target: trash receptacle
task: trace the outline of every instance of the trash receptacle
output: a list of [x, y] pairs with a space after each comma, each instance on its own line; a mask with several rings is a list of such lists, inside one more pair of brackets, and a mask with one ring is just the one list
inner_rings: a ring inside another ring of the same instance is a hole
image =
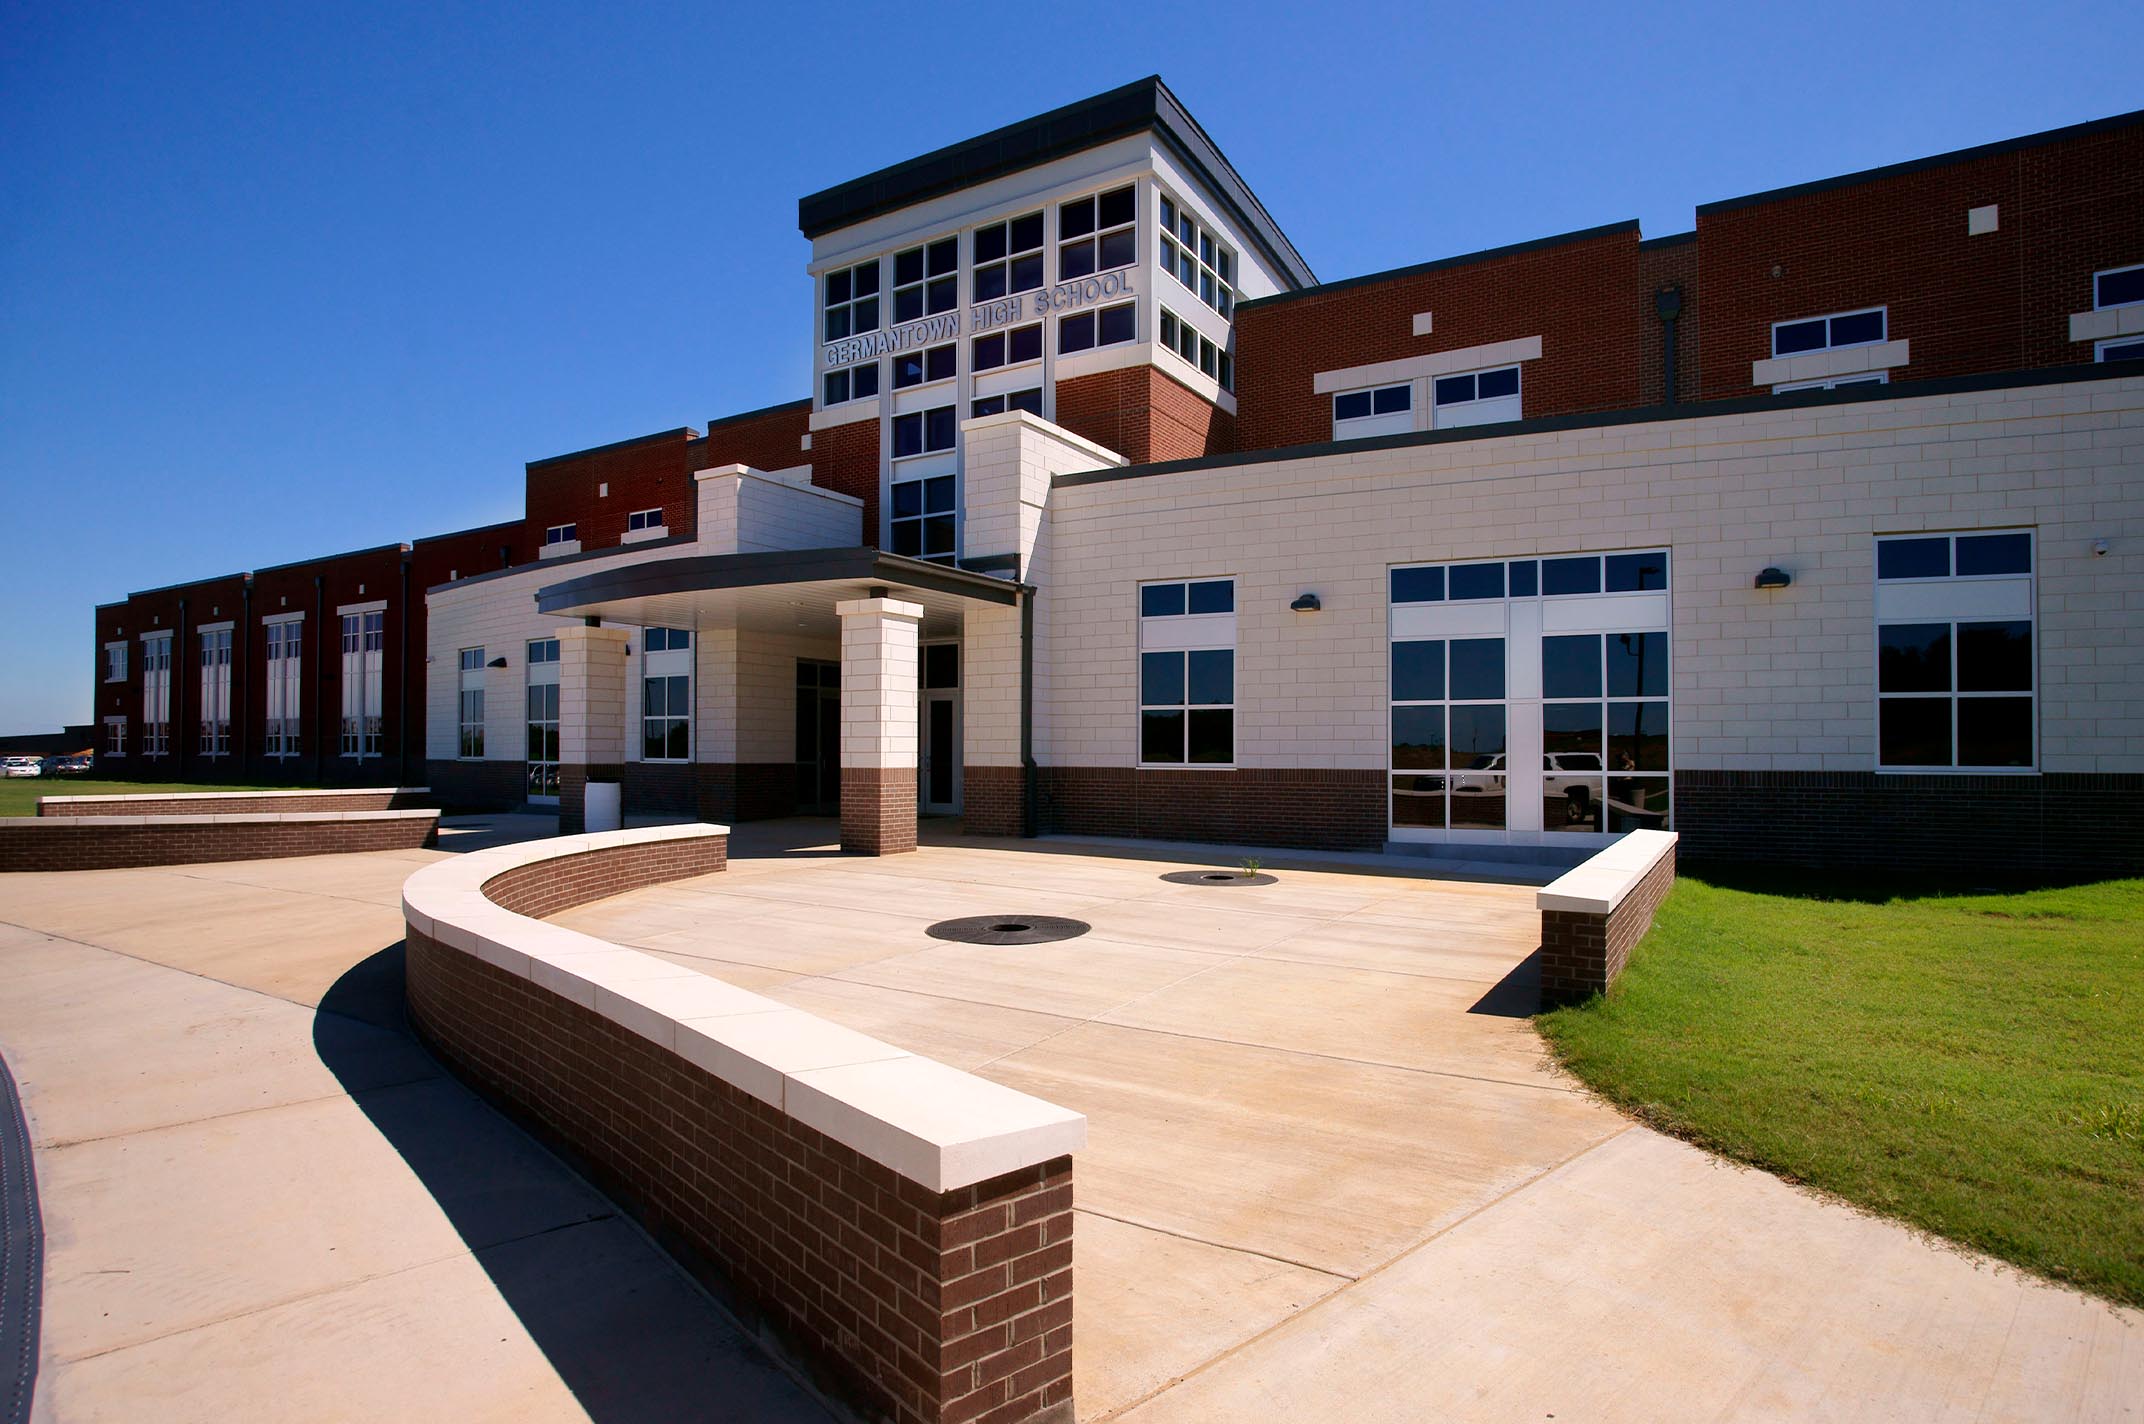
[[584, 830], [591, 833], [616, 830], [622, 827], [620, 782], [586, 782], [584, 804]]

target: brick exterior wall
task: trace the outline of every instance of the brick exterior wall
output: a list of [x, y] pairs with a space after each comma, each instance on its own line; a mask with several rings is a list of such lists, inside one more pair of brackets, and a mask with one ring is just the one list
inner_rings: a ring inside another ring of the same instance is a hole
[[701, 820], [717, 824], [784, 817], [796, 814], [796, 770], [793, 763], [697, 763], [694, 767], [697, 815]]
[[1563, 910], [1541, 911], [1541, 999], [1543, 1006], [1571, 1002], [1606, 991], [1627, 965], [1632, 950], [1650, 928], [1657, 908], [1675, 883], [1677, 846], [1671, 844], [1651, 869], [1610, 913], [1603, 915]]
[[622, 808], [625, 815], [693, 816], [699, 811], [699, 780], [695, 764], [626, 762], [620, 770]]
[[1676, 774], [1674, 814], [1684, 856], [1689, 861], [1736, 861], [1857, 871], [1908, 871], [1941, 875], [2078, 879], [2144, 874], [2144, 774], [1920, 775], [1863, 772], [1690, 770]]
[[[1067, 1157], [949, 1192], [932, 1192], [588, 1009], [411, 928], [406, 941], [410, 1015], [420, 1035], [466, 1079], [563, 1155], [761, 1333], [774, 1335], [827, 1391], [872, 1417], [922, 1424], [1044, 1420], [1069, 1424], [1072, 1417], [1072, 1164]], [[539, 916], [636, 887], [723, 868], [725, 841], [716, 837], [600, 851], [536, 863], [497, 875], [483, 887], [488, 898], [518, 913]]]
[[1665, 288], [1680, 286], [1682, 305], [1676, 328], [1676, 400], [1683, 401], [1698, 399], [1701, 387], [1699, 332], [1698, 251], [1695, 232], [1641, 243], [1639, 251], [1639, 287], [1633, 304], [1635, 320], [1642, 334], [1638, 398], [1640, 406], [1665, 403], [1663, 354], [1665, 330], [1656, 313], [1655, 294]]
[[896, 854], [916, 850], [917, 814], [915, 767], [843, 767], [840, 772], [840, 838], [843, 851], [871, 855]]
[[1018, 836], [1024, 834], [1025, 774], [1020, 767], [964, 765], [962, 773], [962, 815], [964, 832], [975, 835]]
[[72, 801], [40, 797], [36, 814], [45, 818], [71, 818], [91, 816], [196, 816], [222, 814], [245, 815], [377, 811], [419, 808], [432, 800], [428, 788], [382, 788], [375, 791], [332, 794], [297, 792], [245, 796], [241, 799], [227, 799], [214, 793], [136, 798], [91, 797]]
[[813, 468], [812, 482], [816, 485], [863, 500], [861, 524], [865, 545], [878, 546], [880, 527], [880, 423], [875, 420], [861, 420], [813, 432], [809, 460]]
[[526, 541], [532, 552], [540, 551], [546, 528], [569, 523], [577, 526], [579, 543], [583, 551], [619, 546], [633, 511], [659, 507], [669, 534], [688, 537], [696, 533], [697, 501], [687, 457], [688, 446], [697, 436], [692, 430], [680, 428], [535, 462], [526, 465], [525, 506]]
[[1235, 418], [1155, 366], [1144, 364], [1056, 382], [1054, 424], [1123, 455], [1134, 464], [1191, 458], [1227, 452], [1235, 448]]
[[[1527, 418], [1632, 406], [1638, 402], [1644, 344], [1632, 311], [1639, 288], [1639, 235], [1634, 225], [1602, 233], [1243, 303], [1237, 316], [1237, 448], [1255, 450], [1329, 441], [1333, 438], [1331, 396], [1314, 390], [1314, 377], [1323, 372], [1532, 336], [1542, 338], [1542, 358], [1522, 364], [1523, 413]], [[1434, 317], [1430, 335], [1413, 335], [1413, 317], [1425, 311]]]
[[0, 829], [0, 872], [96, 870], [338, 854], [419, 847], [435, 843], [438, 815], [390, 817], [366, 814], [301, 821], [261, 819], [257, 816], [174, 816], [137, 825], [114, 825], [86, 818], [22, 818]]
[[803, 445], [809, 430], [810, 398], [709, 423], [705, 437], [694, 442], [689, 452], [688, 469], [698, 470], [736, 463], [767, 471], [783, 470], [812, 461], [812, 452]]
[[434, 760], [426, 761], [426, 780], [435, 802], [450, 812], [513, 810], [527, 801], [527, 763], [521, 761], [487, 760]]
[[1387, 837], [1386, 774], [1376, 771], [1305, 768], [1247, 768], [1225, 771], [1045, 766], [1039, 772], [1040, 816], [1043, 832], [1346, 850], [1380, 850]]

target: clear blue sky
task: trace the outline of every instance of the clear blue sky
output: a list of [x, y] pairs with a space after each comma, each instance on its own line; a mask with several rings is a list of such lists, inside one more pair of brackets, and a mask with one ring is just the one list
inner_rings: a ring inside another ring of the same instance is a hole
[[523, 461], [805, 395], [810, 371], [799, 195], [1155, 71], [1166, 76], [1326, 280], [1636, 216], [1652, 236], [1688, 229], [1694, 204], [2143, 107], [2144, 5], [2003, 4], [1970, 6], [1210, 5], [1180, 7], [840, 6], [56, 5], [0, 0], [0, 731], [40, 730], [90, 714], [93, 605], [138, 589], [519, 516]]

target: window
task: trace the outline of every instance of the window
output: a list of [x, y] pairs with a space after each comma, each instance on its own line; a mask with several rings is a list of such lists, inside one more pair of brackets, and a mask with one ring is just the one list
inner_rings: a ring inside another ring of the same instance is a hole
[[2094, 275], [2094, 309], [2106, 309], [2144, 302], [2144, 264], [2098, 271]]
[[1063, 282], [1132, 264], [1137, 258], [1135, 187], [1129, 185], [1059, 205], [1058, 281]]
[[163, 632], [144, 636], [143, 642], [143, 711], [144, 731], [142, 749], [145, 756], [160, 757], [168, 754], [173, 633]]
[[106, 734], [105, 755], [109, 757], [125, 757], [126, 719], [122, 717], [109, 717], [104, 720]]
[[664, 514], [660, 508], [630, 512], [628, 519], [628, 532], [634, 532], [657, 529], [665, 527]]
[[127, 674], [127, 645], [123, 642], [112, 642], [104, 645], [104, 681], [108, 683], [125, 681]]
[[949, 450], [954, 447], [955, 431], [954, 408], [950, 405], [895, 416], [892, 423], [892, 458], [897, 459]]
[[1191, 324], [1165, 309], [1160, 314], [1161, 346], [1216, 381], [1222, 388], [1232, 390], [1232, 359], [1230, 354], [1195, 329]]
[[1386, 386], [1336, 393], [1333, 397], [1333, 431], [1336, 440], [1406, 432], [1413, 429], [1413, 387], [1408, 382]]
[[824, 377], [824, 393], [823, 405], [830, 406], [854, 400], [877, 396], [880, 388], [879, 366], [876, 360], [829, 372]]
[[2035, 765], [2036, 661], [2034, 644], [2033, 536], [2028, 530], [1984, 533], [1879, 537], [1876, 547], [1877, 611], [1878, 767], [1897, 770], [2028, 769]]
[[526, 685], [527, 793], [532, 800], [546, 802], [555, 801], [559, 793], [559, 640], [541, 639], [526, 643]]
[[823, 340], [829, 342], [849, 336], [878, 330], [880, 323], [879, 301], [880, 279], [879, 262], [874, 260], [826, 274], [823, 284]]
[[2095, 352], [2095, 359], [2100, 362], [2144, 359], [2144, 338], [2133, 337], [2098, 342]]
[[973, 240], [973, 301], [984, 302], [1043, 286], [1043, 213], [1037, 212], [976, 229]]
[[952, 310], [957, 305], [958, 238], [950, 237], [897, 253], [894, 262], [893, 318], [896, 323], [912, 322], [924, 316]]
[[979, 372], [1039, 360], [1042, 354], [1042, 327], [1040, 323], [1032, 323], [1001, 332], [975, 337], [972, 344], [971, 364], [974, 371]]
[[893, 358], [893, 387], [898, 390], [926, 383], [952, 379], [956, 371], [957, 343], [947, 343], [938, 346], [899, 354]]
[[959, 687], [959, 646], [955, 643], [931, 643], [922, 647], [922, 685], [925, 690], [955, 689]]
[[691, 633], [687, 629], [651, 627], [643, 633], [642, 681], [643, 693], [641, 757], [645, 761], [684, 761], [690, 759], [691, 691]]
[[485, 749], [485, 702], [484, 679], [485, 665], [484, 648], [466, 648], [459, 651], [459, 692], [458, 707], [459, 729], [458, 756], [465, 759], [483, 758]]
[[200, 753], [211, 758], [230, 754], [231, 628], [226, 626], [218, 629], [204, 630], [200, 636]]
[[956, 476], [947, 474], [926, 478], [895, 481], [891, 487], [892, 506], [890, 520], [894, 554], [943, 561], [951, 561], [957, 553]]
[[1619, 832], [1666, 825], [1670, 809], [1668, 633], [1663, 629], [1543, 636], [1542, 651], [1544, 828], [1551, 832]]
[[1432, 383], [1435, 428], [1448, 428], [1520, 419], [1522, 415], [1519, 367], [1515, 365], [1489, 370], [1438, 377]]
[[378, 610], [343, 614], [341, 619], [342, 687], [340, 755], [357, 759], [382, 755], [382, 673], [384, 638], [384, 612]]
[[295, 757], [300, 752], [301, 679], [303, 621], [295, 618], [286, 618], [266, 626], [266, 704], [263, 751], [269, 758]]
[[1059, 322], [1059, 350], [1062, 354], [1133, 341], [1136, 334], [1136, 302], [1128, 302], [1090, 312], [1063, 317]]
[[1159, 252], [1161, 268], [1224, 317], [1231, 315], [1235, 296], [1232, 284], [1234, 259], [1230, 251], [1166, 194], [1160, 199]]
[[1391, 644], [1391, 723], [1392, 825], [1417, 829], [1500, 830], [1506, 826], [1507, 770], [1506, 646], [1504, 637], [1396, 639]]
[[1858, 373], [1853, 375], [1824, 379], [1776, 384], [1773, 388], [1775, 393], [1805, 390], [1825, 390], [1862, 385], [1888, 384], [1888, 371]]
[[1887, 308], [1878, 307], [1834, 315], [1777, 323], [1772, 327], [1772, 354], [1775, 358], [1818, 351], [1881, 343], [1887, 338]]
[[972, 403], [971, 416], [978, 417], [1000, 414], [1008, 410], [1022, 410], [1038, 416], [1043, 415], [1041, 387], [1035, 387], [992, 396], [979, 398]]
[[1235, 663], [1234, 583], [1230, 578], [1141, 585], [1140, 592], [1139, 763], [1149, 765], [1233, 765], [1234, 759]]
[[543, 543], [548, 547], [577, 541], [577, 524], [568, 524], [547, 527]]

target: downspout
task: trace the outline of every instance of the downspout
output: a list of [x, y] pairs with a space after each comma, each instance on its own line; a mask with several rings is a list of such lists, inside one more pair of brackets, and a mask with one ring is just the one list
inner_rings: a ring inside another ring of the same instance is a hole
[[1655, 308], [1662, 327], [1663, 405], [1677, 404], [1677, 323], [1682, 311], [1683, 293], [1680, 284], [1674, 284], [1655, 292]]
[[315, 589], [315, 652], [313, 684], [313, 720], [315, 731], [315, 785], [324, 785], [324, 759], [327, 731], [323, 719], [322, 690], [326, 674], [323, 643], [324, 633], [324, 576], [316, 575], [314, 579]]
[[414, 785], [410, 770], [411, 729], [408, 718], [409, 692], [411, 676], [409, 656], [409, 633], [412, 614], [410, 599], [411, 559], [406, 552], [401, 559], [401, 593], [399, 637], [398, 734], [400, 770], [398, 785]]
[[1033, 752], [1033, 702], [1034, 670], [1033, 666], [1035, 589], [1029, 586], [1021, 596], [1020, 752], [1023, 775], [1023, 837], [1034, 838], [1039, 835], [1038, 768]]

